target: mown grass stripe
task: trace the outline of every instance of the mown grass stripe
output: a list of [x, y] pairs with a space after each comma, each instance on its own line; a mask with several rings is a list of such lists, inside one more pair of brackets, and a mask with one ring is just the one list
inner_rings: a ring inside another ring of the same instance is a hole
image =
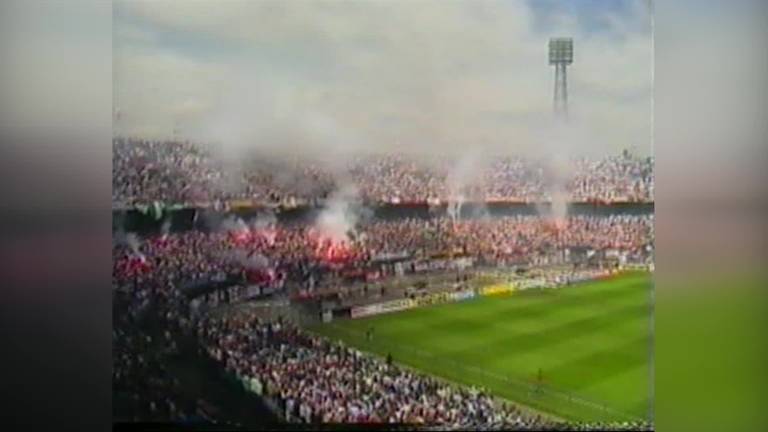
[[[507, 297], [483, 298], [461, 303], [436, 306], [358, 320], [341, 321], [319, 327], [318, 331], [363, 349], [385, 355], [390, 352], [400, 362], [461, 383], [482, 385], [501, 396], [575, 420], [629, 419], [646, 415], [650, 392], [648, 378], [650, 312], [649, 299], [650, 277], [635, 275], [551, 290], [519, 292]], [[531, 386], [538, 368], [542, 368], [547, 380], [545, 393], [532, 393]], [[363, 333], [372, 325], [375, 329], [373, 342], [366, 340]]]

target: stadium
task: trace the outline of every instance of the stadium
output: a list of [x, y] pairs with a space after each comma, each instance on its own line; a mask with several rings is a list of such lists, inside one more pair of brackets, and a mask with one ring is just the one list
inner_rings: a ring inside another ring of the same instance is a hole
[[[125, 66], [114, 119], [112, 195], [113, 419], [116, 428], [162, 423], [174, 428], [197, 427], [268, 429], [359, 427], [458, 430], [654, 430], [653, 390], [654, 158], [644, 147], [643, 124], [633, 114], [638, 93], [629, 79], [607, 85], [605, 95], [594, 91], [608, 78], [578, 63], [579, 38], [543, 36], [539, 27], [514, 20], [547, 10], [513, 1], [497, 12], [512, 24], [489, 18], [486, 11], [450, 5], [445, 19], [484, 35], [458, 54], [440, 51], [452, 32], [436, 25], [438, 45], [409, 51], [401, 42], [393, 52], [384, 46], [401, 35], [382, 22], [399, 22], [391, 7], [383, 7], [355, 31], [335, 33], [346, 9], [315, 11], [321, 31], [308, 38], [296, 28], [316, 30], [291, 8], [251, 10], [251, 17], [273, 16], [275, 22], [254, 29], [230, 15], [225, 30], [249, 28], [209, 46], [177, 29], [198, 30], [173, 10], [171, 25], [161, 7], [120, 4], [115, 19], [132, 30], [120, 34], [119, 41], [139, 51], [151, 40], [161, 48], [206, 59], [208, 76], [180, 73], [164, 85], [158, 77], [178, 63], [149, 62], [152, 73]], [[243, 56], [242, 48], [270, 59], [276, 69], [289, 57], [289, 73], [234, 79], [211, 66], [221, 55]], [[499, 44], [517, 26], [511, 65], [480, 53], [489, 40]], [[187, 98], [168, 115], [153, 110], [165, 103], [167, 87]], [[201, 102], [211, 82], [233, 91], [209, 104]], [[162, 27], [152, 38], [134, 39], [136, 22]], [[583, 32], [585, 59], [604, 48]], [[575, 94], [596, 105], [569, 107], [569, 78]], [[385, 68], [399, 58], [423, 76]], [[486, 79], [525, 69], [536, 72], [487, 84]], [[538, 90], [551, 84], [546, 63], [554, 72], [554, 99]], [[531, 99], [519, 103], [494, 95], [508, 91], [522, 100], [530, 88]], [[344, 53], [357, 43], [365, 46], [365, 55]], [[215, 35], [215, 15], [200, 34]], [[318, 53], [330, 43], [333, 65]], [[547, 103], [540, 122], [535, 111], [541, 99]], [[303, 62], [319, 62], [326, 70], [322, 74]], [[163, 133], [151, 133], [155, 121], [164, 124]], [[346, 112], [345, 102], [367, 99]], [[406, 88], [408, 104], [393, 95]], [[637, 69], [636, 65], [619, 61], [617, 68]], [[416, 13], [404, 27], [424, 19]], [[536, 67], [525, 56], [535, 51]], [[639, 47], [648, 35], [638, 32]]]
[[[294, 208], [264, 205], [245, 209], [170, 209], [155, 205], [116, 213], [119, 223], [114, 249], [116, 392], [133, 392], [131, 376], [156, 373], [152, 365], [134, 357], [154, 327], [162, 347], [156, 362], [180, 355], [174, 333], [199, 349], [228, 387], [257, 397], [275, 422], [413, 424], [522, 429], [553, 428], [590, 424], [641, 429], [650, 427], [651, 327], [653, 252], [653, 203], [573, 205], [564, 221], [538, 214], [537, 206], [521, 203], [486, 205], [466, 203], [457, 216], [433, 203], [366, 203], [367, 214], [349, 202], [338, 215], [332, 206]], [[138, 419], [157, 419], [192, 414], [163, 390]], [[235, 421], [209, 413], [210, 420]], [[463, 403], [450, 398], [458, 393]]]

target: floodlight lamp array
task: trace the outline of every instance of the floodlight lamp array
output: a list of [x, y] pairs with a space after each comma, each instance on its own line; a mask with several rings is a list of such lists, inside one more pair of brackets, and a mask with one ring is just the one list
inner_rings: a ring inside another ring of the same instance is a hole
[[549, 42], [549, 64], [571, 64], [573, 60], [573, 42], [571, 38], [552, 38]]

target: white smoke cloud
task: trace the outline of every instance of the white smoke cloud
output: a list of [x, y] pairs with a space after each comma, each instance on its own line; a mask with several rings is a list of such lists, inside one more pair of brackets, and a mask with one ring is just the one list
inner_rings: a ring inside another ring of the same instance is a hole
[[580, 149], [589, 148], [590, 135], [569, 119], [556, 118], [552, 116], [547, 127], [538, 134], [538, 138], [542, 151], [539, 161], [543, 168], [542, 179], [545, 192], [547, 196], [544, 203], [537, 203], [537, 210], [539, 214], [550, 219], [555, 223], [562, 224], [567, 219], [570, 195], [567, 189], [569, 181], [575, 173], [574, 158], [581, 153]]
[[210, 231], [218, 231], [221, 229], [221, 225], [224, 219], [224, 215], [220, 213], [211, 210], [205, 209], [198, 209], [195, 213], [194, 219], [195, 223], [199, 223], [200, 224]]
[[274, 212], [270, 210], [263, 210], [258, 213], [251, 221], [251, 226], [255, 229], [265, 229], [272, 228], [276, 225], [278, 221], [276, 216]]
[[[179, 126], [183, 137], [204, 142], [225, 166], [226, 177], [214, 180], [223, 191], [241, 192], [243, 166], [258, 155], [308, 157], [321, 161], [334, 172], [341, 173], [354, 153], [413, 153], [431, 158], [452, 155], [458, 162], [448, 173], [448, 215], [456, 221], [483, 166], [475, 155], [525, 154], [542, 159], [546, 168], [545, 186], [552, 201], [545, 213], [557, 219], [567, 216], [565, 185], [572, 155], [602, 156], [634, 145], [642, 153], [650, 153], [651, 53], [650, 14], [642, 1], [636, 2], [625, 15], [604, 17], [610, 29], [592, 32], [571, 15], [556, 14], [543, 28], [537, 28], [534, 11], [528, 2], [420, 2], [403, 7], [399, 2], [346, 4], [336, 3], [275, 2], [179, 3], [157, 1], [116, 3], [115, 96], [122, 114], [119, 129], [143, 136], [166, 136]], [[575, 61], [569, 69], [570, 115], [568, 126], [552, 124], [552, 69], [547, 63], [547, 40], [556, 34], [574, 37]], [[356, 221], [349, 197], [358, 195], [342, 185], [317, 223], [335, 239], [345, 239]], [[152, 34], [164, 31], [201, 35], [217, 42], [216, 55], [205, 54], [205, 46], [183, 51], [161, 44]], [[320, 185], [286, 177], [287, 169], [265, 168], [286, 189], [316, 190]]]
[[[121, 128], [135, 134], [166, 137], [179, 121], [188, 137], [219, 142], [223, 157], [236, 162], [246, 150], [259, 149], [293, 154], [325, 156], [334, 162], [350, 153], [373, 150], [427, 154], [465, 153], [468, 146], [481, 153], [542, 153], [536, 137], [551, 116], [553, 75], [547, 63], [547, 41], [550, 36], [565, 34], [574, 37], [576, 60], [568, 72], [572, 122], [591, 136], [584, 147], [572, 146], [578, 153], [615, 153], [631, 145], [649, 150], [651, 94], [651, 35], [647, 10], [636, 5], [628, 13], [610, 18], [610, 29], [597, 33], [572, 18], [555, 20], [543, 29], [537, 26], [530, 1], [504, 2], [359, 2], [353, 5], [339, 2], [228, 2], [224, 5], [205, 2], [117, 2], [116, 7], [115, 91], [124, 120]], [[172, 32], [200, 36], [216, 42], [215, 55], [190, 40], [190, 48], [183, 51], [135, 33]]]
[[135, 233], [127, 233], [124, 237], [125, 244], [129, 246], [135, 256], [139, 257], [143, 259], [145, 258], [144, 254], [141, 252], [140, 245], [140, 241], [138, 237]]
[[353, 240], [356, 235], [358, 222], [364, 219], [366, 212], [360, 204], [358, 191], [354, 185], [350, 184], [346, 184], [330, 195], [324, 207], [319, 213], [314, 225], [320, 235], [331, 239], [335, 242], [344, 242]]
[[270, 260], [265, 256], [259, 253], [251, 252], [241, 249], [236, 249], [236, 250], [225, 252], [224, 257], [229, 261], [240, 265], [244, 268], [254, 270], [262, 270], [270, 268]]
[[171, 217], [166, 217], [166, 218], [161, 226], [161, 234], [163, 238], [165, 238], [170, 234], [172, 226], [172, 222], [170, 218]]
[[475, 196], [471, 196], [471, 188], [479, 184], [482, 179], [482, 173], [487, 168], [483, 162], [480, 153], [475, 151], [471, 151], [458, 159], [454, 166], [449, 169], [446, 179], [449, 200], [447, 208], [447, 212], [449, 217], [455, 224], [460, 218], [463, 205], [469, 200], [478, 203], [482, 201]]
[[249, 227], [243, 219], [238, 216], [230, 215], [223, 219], [219, 227], [219, 229], [223, 231], [234, 232], [239, 232], [250, 231]]

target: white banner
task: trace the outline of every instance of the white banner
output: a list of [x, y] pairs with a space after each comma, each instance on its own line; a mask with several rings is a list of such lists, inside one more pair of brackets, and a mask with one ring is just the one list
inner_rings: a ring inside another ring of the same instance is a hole
[[352, 319], [380, 314], [400, 311], [416, 307], [466, 300], [476, 297], [474, 290], [466, 290], [457, 292], [444, 292], [436, 293], [413, 299], [399, 299], [377, 304], [354, 307], [349, 311]]
[[413, 301], [409, 299], [399, 299], [377, 304], [355, 307], [351, 308], [351, 318], [357, 318], [379, 314], [404, 310], [413, 307]]
[[454, 292], [451, 296], [453, 301], [461, 301], [471, 299], [475, 297], [475, 292], [472, 290], [465, 290], [467, 291]]
[[351, 310], [351, 317], [352, 319], [378, 314], [380, 310], [380, 304], [375, 304], [371, 305], [353, 307]]

